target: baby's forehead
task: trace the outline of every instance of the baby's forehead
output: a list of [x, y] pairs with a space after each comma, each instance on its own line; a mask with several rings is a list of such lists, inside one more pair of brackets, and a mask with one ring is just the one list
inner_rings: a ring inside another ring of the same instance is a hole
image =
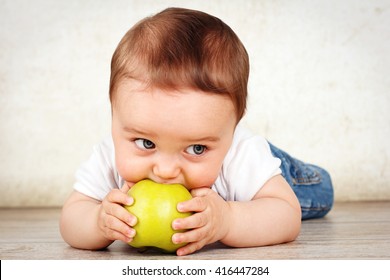
[[152, 91], [133, 91], [129, 92], [124, 88], [118, 90], [118, 98], [117, 103], [114, 108], [115, 112], [113, 115], [114, 119], [123, 127], [133, 129], [138, 132], [147, 130], [148, 134], [163, 135], [167, 135], [166, 139], [175, 135], [181, 135], [180, 139], [190, 139], [189, 135], [208, 135], [213, 131], [220, 129], [221, 130], [226, 126], [230, 127], [235, 125], [236, 119], [234, 112], [234, 106], [230, 99], [223, 95], [213, 94], [191, 90], [176, 90], [172, 91], [155, 89]]
[[[229, 113], [239, 119], [234, 101], [230, 95], [216, 92], [206, 91], [186, 85], [181, 84], [171, 85], [165, 85], [161, 86], [153, 84], [144, 79], [126, 78], [119, 82], [112, 101], [112, 110], [114, 111], [120, 109], [126, 110], [133, 105], [132, 103], [143, 104], [157, 100], [162, 96], [170, 102], [176, 103], [183, 100], [189, 106], [194, 106], [195, 103], [205, 105], [206, 103], [215, 101], [226, 104], [225, 109]], [[164, 108], [160, 106], [160, 110], [164, 110]], [[190, 98], [186, 98], [186, 96], [191, 96]], [[154, 100], [149, 98], [154, 97]], [[132, 100], [131, 103], [127, 101]], [[150, 107], [145, 106], [146, 109]], [[184, 98], [179, 98], [183, 96]]]

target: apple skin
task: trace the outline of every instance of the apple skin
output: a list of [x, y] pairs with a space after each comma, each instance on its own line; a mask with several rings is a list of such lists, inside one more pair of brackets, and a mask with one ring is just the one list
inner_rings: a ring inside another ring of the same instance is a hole
[[124, 206], [126, 210], [136, 216], [138, 220], [137, 224], [133, 227], [136, 231], [135, 237], [128, 244], [136, 248], [156, 248], [168, 253], [172, 253], [187, 243], [175, 244], [171, 241], [174, 233], [180, 232], [184, 232], [183, 230], [179, 231], [173, 230], [172, 225], [173, 219], [189, 217], [193, 213], [182, 213], [177, 211], [177, 204], [183, 201], [190, 200], [192, 197], [189, 191], [181, 184], [160, 184], [145, 178], [132, 186], [128, 192], [128, 195], [134, 198], [134, 203], [130, 206]]

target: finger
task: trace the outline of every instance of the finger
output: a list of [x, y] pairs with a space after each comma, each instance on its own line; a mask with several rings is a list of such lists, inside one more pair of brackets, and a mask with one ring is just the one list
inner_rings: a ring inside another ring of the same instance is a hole
[[106, 228], [105, 235], [106, 238], [110, 240], [120, 240], [127, 243], [131, 242], [133, 239], [133, 237], [131, 237], [128, 235], [126, 235], [108, 228]]
[[208, 222], [207, 216], [205, 214], [201, 213], [197, 213], [185, 218], [181, 218], [175, 219], [172, 223], [172, 228], [175, 230], [179, 230], [190, 229], [199, 228], [205, 226]]
[[177, 208], [178, 211], [183, 213], [186, 212], [201, 212], [205, 210], [207, 206], [206, 200], [202, 197], [197, 197], [190, 199], [190, 200], [178, 203]]
[[133, 227], [137, 224], [138, 220], [136, 216], [123, 207], [122, 207], [118, 213], [118, 215], [117, 217], [132, 227]]
[[187, 243], [198, 242], [204, 240], [205, 243], [209, 234], [205, 228], [200, 228], [198, 229], [190, 230], [183, 233], [175, 233], [172, 237], [172, 242], [175, 244]]
[[208, 188], [195, 188], [197, 189], [192, 189], [191, 191], [191, 195], [194, 197], [201, 197], [211, 194], [209, 193], [214, 191]]
[[193, 253], [198, 250], [199, 250], [205, 246], [205, 243], [203, 242], [195, 242], [193, 243], [187, 244], [187, 245], [180, 248], [176, 251], [176, 253], [178, 256], [182, 256], [187, 255]]
[[114, 203], [131, 206], [134, 202], [134, 199], [130, 196], [127, 195], [127, 193], [123, 193], [122, 191], [118, 189], [113, 189], [115, 190], [110, 191], [106, 197], [107, 200], [112, 203]]
[[121, 188], [120, 190], [124, 193], [128, 194], [127, 193], [132, 186], [134, 185], [134, 183], [126, 182], [125, 182]]
[[105, 200], [102, 203], [104, 211], [107, 215], [115, 217], [118, 219], [131, 226], [135, 226], [137, 222], [137, 217], [128, 211], [127, 209], [120, 205], [115, 203], [110, 203], [109, 201]]
[[136, 233], [134, 229], [130, 227], [115, 217], [114, 216], [106, 215], [105, 220], [105, 228], [104, 230], [108, 238], [116, 240], [117, 239], [127, 241], [125, 240], [132, 239], [135, 235]]

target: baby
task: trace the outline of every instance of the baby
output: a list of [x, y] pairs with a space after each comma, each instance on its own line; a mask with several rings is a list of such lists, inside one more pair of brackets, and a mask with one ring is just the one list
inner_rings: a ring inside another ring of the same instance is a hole
[[94, 148], [92, 156], [76, 173], [76, 181], [73, 192], [64, 205], [60, 223], [61, 233], [65, 241], [73, 247], [87, 249], [99, 249], [107, 247], [115, 240], [130, 242], [137, 233], [133, 228], [138, 219], [124, 209], [123, 205], [132, 205], [133, 198], [127, 196], [127, 191], [138, 181], [148, 178], [159, 183], [181, 183], [191, 192], [193, 199], [177, 204], [179, 212], [195, 212], [191, 217], [173, 220], [172, 229], [189, 231], [173, 234], [172, 243], [189, 243], [176, 251], [177, 255], [191, 254], [208, 244], [218, 241], [233, 247], [245, 247], [269, 245], [292, 241], [298, 236], [302, 218], [322, 217], [330, 210], [333, 203], [333, 188], [328, 173], [321, 168], [298, 161], [266, 141], [263, 137], [252, 134], [240, 124], [246, 108], [249, 63], [247, 52], [236, 34], [221, 20], [203, 12], [179, 8], [169, 8], [153, 16], [140, 21], [125, 34], [113, 55], [111, 66], [110, 97], [112, 112], [112, 135]]

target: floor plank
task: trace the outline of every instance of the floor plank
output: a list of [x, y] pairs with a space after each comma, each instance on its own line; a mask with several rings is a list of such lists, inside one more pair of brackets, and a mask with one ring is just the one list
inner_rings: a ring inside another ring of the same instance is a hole
[[108, 249], [99, 251], [80, 250], [69, 247], [62, 239], [59, 232], [58, 221], [60, 214], [60, 209], [55, 208], [21, 209], [4, 208], [0, 210], [0, 259], [37, 259], [41, 260], [54, 259], [58, 260], [65, 259], [101, 259], [105, 260], [116, 259], [221, 259], [390, 259], [390, 201], [388, 202], [351, 202], [337, 203], [328, 216], [322, 219], [311, 220], [303, 222], [300, 236], [293, 242], [271, 246], [251, 248], [230, 248], [218, 243], [212, 244], [189, 256], [182, 257], [150, 251], [142, 253], [119, 241], [113, 243]]

